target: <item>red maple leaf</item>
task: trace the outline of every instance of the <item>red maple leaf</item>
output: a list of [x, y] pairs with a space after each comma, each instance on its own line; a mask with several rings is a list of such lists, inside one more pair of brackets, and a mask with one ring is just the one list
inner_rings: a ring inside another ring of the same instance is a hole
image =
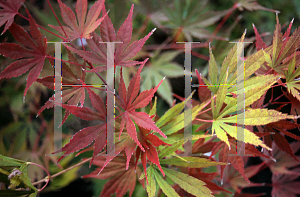
[[[98, 173], [100, 168], [97, 169], [90, 174], [82, 177], [85, 178], [90, 178], [103, 179], [105, 180], [111, 178], [105, 185], [100, 195], [102, 197], [110, 196], [116, 193], [116, 197], [123, 197], [129, 189], [129, 196], [131, 197], [135, 188], [137, 178], [142, 174], [141, 168], [135, 168], [133, 164], [135, 159], [131, 158], [130, 162], [132, 165], [125, 171], [125, 165], [126, 157], [119, 156], [113, 159], [106, 167], [101, 174]], [[98, 166], [102, 166], [105, 162], [106, 158], [105, 156], [99, 156], [94, 160], [93, 164]], [[139, 181], [144, 187], [144, 181], [140, 180]]]
[[[249, 184], [250, 182], [248, 178], [250, 178], [245, 174], [244, 167], [243, 156], [234, 156], [234, 154], [236, 154], [236, 140], [232, 138], [228, 140], [231, 146], [231, 147], [230, 151], [229, 148], [226, 144], [226, 143], [221, 141], [216, 144], [212, 150], [211, 157], [217, 153], [221, 150], [219, 154], [219, 162], [226, 162], [231, 164], [240, 174]], [[245, 154], [249, 155], [251, 154], [254, 156], [258, 156], [262, 158], [265, 158], [270, 159], [270, 157], [264, 154], [257, 150], [254, 146], [249, 144], [245, 144]], [[224, 171], [226, 166], [220, 166], [221, 170], [221, 178], [223, 178]], [[229, 156], [229, 154], [232, 154], [233, 156]]]
[[[224, 185], [225, 188], [232, 188], [238, 193], [240, 193], [242, 188], [249, 187], [263, 186], [263, 183], [255, 183], [245, 180], [245, 176], [249, 178], [246, 179], [253, 177], [254, 176], [262, 170], [264, 169], [265, 165], [265, 163], [263, 162], [261, 163], [256, 165], [252, 165], [244, 168], [243, 171], [244, 171], [244, 175], [243, 175], [239, 172], [240, 170], [236, 171], [238, 170], [233, 166], [235, 165], [228, 165], [228, 166], [224, 172], [224, 176], [222, 181]], [[247, 163], [248, 159], [248, 157], [241, 157], [241, 159], [243, 163]]]
[[139, 126], [146, 129], [152, 130], [159, 133], [162, 136], [166, 138], [166, 135], [156, 126], [154, 122], [147, 113], [143, 112], [136, 112], [135, 110], [146, 106], [149, 104], [158, 88], [163, 81], [163, 80], [154, 88], [141, 92], [138, 96], [140, 84], [140, 74], [143, 67], [148, 59], [146, 59], [141, 65], [135, 75], [130, 82], [129, 86], [127, 91], [126, 89], [122, 74], [122, 69], [121, 74], [119, 88], [119, 96], [116, 102], [123, 110], [120, 115], [122, 118], [120, 125], [120, 135], [124, 128], [126, 122], [126, 128], [127, 132], [130, 136], [137, 144], [141, 149], [143, 151], [145, 151], [140, 142], [138, 141], [136, 129], [133, 120]]
[[[91, 164], [96, 156], [99, 154], [106, 144], [106, 108], [104, 103], [100, 96], [96, 94], [88, 88], [86, 88], [88, 92], [91, 102], [96, 111], [96, 112], [86, 107], [80, 107], [63, 104], [62, 107], [69, 111], [69, 112], [82, 119], [90, 121], [97, 120], [105, 122], [95, 126], [87, 127], [77, 132], [72, 138], [69, 143], [64, 146], [61, 151], [66, 155], [80, 150], [87, 147], [94, 141], [93, 156], [90, 163]], [[65, 157], [63, 154], [58, 161]], [[59, 150], [53, 153], [57, 153]]]
[[286, 138], [281, 134], [284, 134], [297, 140], [300, 140], [300, 137], [289, 132], [288, 130], [299, 128], [300, 125], [284, 120], [283, 120], [276, 122], [267, 124], [264, 128], [264, 132], [268, 132], [272, 134], [267, 136], [266, 137], [265, 135], [264, 140], [267, 146], [271, 147], [272, 143], [271, 137], [269, 136], [272, 136], [274, 142], [275, 142], [279, 149], [280, 149], [288, 154], [292, 157], [297, 161], [299, 162], [299, 161], [295, 155], [288, 142]]
[[[79, 104], [80, 101], [81, 105], [82, 106], [83, 106], [85, 97], [85, 90], [87, 87], [85, 83], [84, 84], [85, 80], [86, 73], [81, 69], [85, 67], [84, 65], [80, 65], [76, 59], [71, 53], [69, 50], [67, 50], [68, 56], [69, 61], [73, 62], [74, 64], [67, 65], [65, 62], [62, 62], [61, 72], [62, 74], [62, 83], [63, 85], [67, 85], [70, 87], [63, 87], [62, 92], [62, 103], [68, 102], [68, 105], [75, 105], [75, 106]], [[37, 79], [37, 82], [41, 83], [47, 87], [53, 90], [54, 90], [54, 82], [55, 76], [48, 76], [41, 79]], [[54, 107], [54, 99], [55, 95], [53, 95], [38, 112], [37, 116], [38, 115], [43, 111], [50, 108]], [[67, 110], [63, 119], [61, 125], [65, 122], [67, 118], [70, 114], [71, 113]], [[52, 58], [50, 61], [51, 65], [54, 65], [54, 61]], [[75, 69], [70, 69], [73, 68]]]
[[[86, 72], [99, 72], [107, 70], [106, 61], [107, 59], [106, 44], [100, 42], [123, 42], [115, 44], [114, 65], [117, 66], [127, 67], [136, 65], [141, 62], [132, 60], [131, 60], [141, 49], [145, 43], [152, 34], [154, 30], [147, 35], [143, 38], [130, 44], [132, 36], [132, 24], [133, 4], [128, 16], [125, 20], [119, 29], [116, 36], [115, 30], [112, 23], [110, 17], [106, 16], [100, 26], [100, 36], [95, 33], [92, 33], [92, 38], [87, 40], [88, 46], [92, 49], [91, 53], [90, 51], [79, 50], [75, 48], [65, 45], [69, 49], [74, 52], [87, 61], [94, 64], [99, 65], [106, 65], [104, 66], [98, 66]], [[106, 14], [105, 8], [103, 8], [103, 13]]]
[[[276, 144], [274, 141], [272, 144], [272, 154], [275, 159], [274, 160], [270, 160], [265, 158], [260, 158], [265, 161], [267, 166], [269, 167], [273, 174], [277, 175], [278, 174], [288, 174], [290, 175], [296, 173], [288, 169], [290, 169], [300, 164], [295, 159], [288, 154], [284, 152], [282, 152]], [[292, 142], [290, 145], [291, 148], [294, 153], [298, 151], [300, 147], [300, 142], [298, 141], [296, 142]], [[295, 156], [298, 161], [300, 158], [300, 156]], [[267, 153], [267, 152], [264, 148], [264, 152]]]
[[10, 26], [9, 30], [12, 34], [15, 39], [22, 45], [18, 45], [13, 43], [6, 43], [0, 44], [0, 54], [13, 59], [19, 59], [10, 65], [0, 74], [0, 78], [8, 78], [17, 77], [27, 72], [30, 68], [31, 70], [27, 78], [27, 82], [24, 94], [24, 98], [29, 88], [37, 79], [39, 75], [43, 68], [44, 62], [48, 55], [47, 55], [46, 51], [47, 45], [46, 46], [47, 39], [45, 38], [43, 39], [41, 34], [36, 23], [30, 14], [28, 10], [26, 10], [28, 15], [30, 27], [30, 35], [20, 26], [14, 23]]
[[98, 18], [104, 5], [104, 0], [98, 0], [91, 8], [87, 14], [87, 0], [78, 0], [76, 3], [76, 9], [77, 21], [76, 18], [75, 13], [66, 5], [59, 0], [58, 1], [61, 10], [62, 20], [69, 26], [56, 26], [48, 25], [58, 31], [61, 35], [67, 36], [66, 40], [70, 41], [74, 40], [78, 38], [83, 39], [81, 38], [87, 39], [91, 38], [90, 33], [94, 32], [94, 31], [100, 24], [103, 20], [106, 15], [99, 19]]
[[4, 0], [0, 0], [0, 7], [3, 9], [0, 9], [0, 26], [5, 25], [4, 29], [1, 35], [5, 33], [7, 29], [11, 26], [14, 21], [14, 18], [22, 4], [26, 1], [24, 0]]
[[272, 177], [272, 196], [279, 197], [297, 197], [297, 194], [300, 194], [300, 190], [299, 189], [300, 185], [300, 181], [294, 181], [298, 178], [300, 174], [300, 168], [296, 168], [291, 171], [291, 174], [276, 174], [278, 175], [273, 174]]
[[136, 154], [136, 165], [140, 156], [141, 156], [141, 160], [144, 170], [147, 183], [148, 185], [147, 170], [146, 172], [147, 159], [156, 165], [157, 165], [164, 177], [165, 175], [160, 165], [157, 151], [155, 147], [157, 147], [161, 145], [167, 145], [171, 146], [171, 145], [166, 143], [161, 140], [156, 136], [153, 134], [149, 132], [151, 131], [140, 127], [139, 128], [140, 132], [138, 134], [138, 138], [141, 142], [142, 146], [146, 148], [145, 151], [146, 152], [142, 152], [140, 147], [137, 147]]

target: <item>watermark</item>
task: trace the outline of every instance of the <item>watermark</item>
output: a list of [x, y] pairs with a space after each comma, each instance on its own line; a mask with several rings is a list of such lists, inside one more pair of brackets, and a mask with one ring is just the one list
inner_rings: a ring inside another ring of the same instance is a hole
[[[236, 43], [237, 47], [237, 77], [236, 84], [221, 84], [227, 86], [235, 86], [237, 89], [237, 114], [241, 114], [245, 119], [245, 85], [244, 83], [245, 79], [244, 56], [244, 44], [253, 42], [229, 42], [232, 43]], [[191, 140], [192, 132], [192, 104], [191, 99], [186, 102], [186, 106], [184, 112], [184, 138], [189, 140], [184, 144], [184, 156], [196, 156], [196, 154], [192, 154], [192, 144]], [[191, 48], [192, 43], [200, 43], [198, 42], [176, 42], [185, 44], [185, 57], [184, 66], [185, 88], [185, 99], [189, 99], [192, 93], [191, 89], [192, 85], [191, 86], [192, 78], [192, 71], [191, 56], [192, 46]], [[241, 125], [241, 127], [237, 126], [237, 147], [236, 154], [229, 154], [229, 156], [254, 156], [251, 154], [245, 154], [245, 150], [244, 127], [244, 119], [238, 119], [237, 122], [238, 125]], [[204, 86], [220, 86], [220, 84], [208, 84]], [[194, 84], [193, 87], [199, 87], [199, 84]]]
[[[114, 62], [114, 58], [115, 44], [123, 42], [99, 42], [107, 44], [107, 65], [106, 84], [101, 85], [99, 86], [106, 87], [107, 97], [107, 117], [106, 121], [107, 129], [106, 127], [107, 133], [107, 139], [106, 152], [105, 156], [114, 156], [115, 154], [115, 109], [115, 83]], [[66, 42], [46, 42], [49, 43], [54, 43], [55, 45], [54, 79], [54, 88], [55, 92], [54, 97], [54, 149], [58, 153], [46, 155], [49, 156], [58, 155], [62, 155], [62, 129], [60, 125], [62, 121], [62, 87], [70, 85], [62, 85], [62, 61], [61, 44]], [[90, 87], [95, 85], [89, 85], [81, 84], [80, 87]]]
[[[102, 85], [102, 86], [106, 87], [107, 97], [107, 117], [106, 121], [107, 129], [107, 137], [106, 156], [115, 156], [115, 84], [114, 61], [115, 44], [121, 43], [123, 42], [99, 42], [107, 45], [107, 65], [106, 84]], [[195, 156], [192, 152], [192, 144], [191, 140], [192, 134], [192, 100], [190, 96], [192, 95], [192, 87], [199, 87], [199, 84], [192, 85], [192, 65], [191, 60], [192, 44], [199, 43], [201, 42], [177, 42], [185, 45], [185, 57], [184, 66], [185, 88], [184, 92], [185, 96], [185, 99], [189, 99], [186, 103], [184, 111], [184, 138], [189, 140], [184, 145], [184, 156]], [[62, 128], [58, 126], [62, 123], [62, 88], [65, 84], [62, 84], [62, 72], [61, 49], [61, 43], [67, 43], [65, 42], [47, 42], [55, 44], [55, 78], [54, 85], [55, 89], [54, 104], [54, 147], [60, 156], [62, 153]], [[237, 113], [245, 117], [245, 99], [244, 80], [245, 76], [244, 59], [244, 44], [253, 42], [229, 42], [237, 44], [237, 77], [236, 84], [223, 84], [221, 85], [235, 86], [237, 89]], [[242, 126], [237, 126], [237, 150], [236, 154], [229, 154], [229, 156], [250, 156], [245, 154], [244, 129], [244, 119], [238, 119], [237, 124]], [[219, 84], [208, 84], [204, 86], [222, 86]], [[88, 86], [89, 87], [94, 86], [81, 84], [82, 87]]]

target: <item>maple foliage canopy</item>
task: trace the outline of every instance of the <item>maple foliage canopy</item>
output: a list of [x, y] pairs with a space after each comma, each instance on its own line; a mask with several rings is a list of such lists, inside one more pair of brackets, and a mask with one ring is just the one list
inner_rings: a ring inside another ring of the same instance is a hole
[[[212, 17], [208, 17], [204, 9], [197, 13], [195, 6], [206, 5], [207, 1], [201, 2], [175, 0], [173, 8], [181, 13], [177, 16], [173, 15], [172, 9], [166, 8], [156, 14], [162, 19], [149, 14], [146, 18], [146, 22], [151, 20], [165, 30], [176, 30], [173, 37], [168, 39], [154, 55], [143, 47], [155, 30], [134, 36], [134, 5], [131, 6], [127, 17], [116, 32], [103, 0], [98, 0], [89, 8], [88, 0], [76, 0], [75, 13], [69, 5], [58, 0], [59, 12], [64, 25], [59, 20], [49, 2], [59, 26], [48, 25], [58, 32], [57, 34], [38, 25], [24, 4], [25, 0], [8, 1], [0, 0], [0, 26], [4, 26], [3, 35], [8, 29], [17, 43], [0, 43], [0, 54], [13, 60], [0, 74], [0, 79], [18, 77], [29, 71], [23, 99], [35, 82], [55, 91], [54, 80], [61, 80], [61, 103], [56, 107], [55, 94], [42, 105], [36, 101], [31, 107], [43, 124], [37, 134], [32, 135], [32, 113], [29, 119], [28, 134], [27, 129], [19, 131], [18, 140], [29, 135], [27, 144], [35, 148], [39, 147], [41, 139], [52, 139], [52, 135], [44, 135], [43, 131], [50, 128], [44, 116], [46, 109], [60, 107], [66, 111], [59, 127], [66, 127], [69, 120], [72, 115], [87, 122], [87, 126], [77, 131], [60, 150], [52, 150], [44, 144], [41, 153], [34, 151], [31, 157], [39, 163], [40, 155], [46, 150], [53, 153], [63, 153], [59, 159], [51, 159], [64, 164], [68, 155], [76, 152], [77, 156], [83, 153], [90, 154], [90, 158], [84, 159], [82, 163], [88, 162], [98, 168], [82, 178], [109, 179], [99, 196], [104, 197], [115, 194], [119, 197], [126, 195], [133, 196], [136, 188], [142, 186], [150, 197], [159, 196], [162, 192], [167, 196], [212, 196], [220, 194], [239, 196], [260, 196], [261, 194], [244, 194], [242, 189], [247, 187], [262, 186], [263, 184], [249, 181], [265, 168], [269, 168], [272, 173], [272, 183], [265, 186], [272, 186], [272, 196], [295, 196], [300, 193], [293, 187], [298, 187], [299, 165], [299, 142], [290, 143], [290, 139], [300, 141], [299, 134], [294, 132], [300, 126], [297, 121], [300, 110], [299, 82], [300, 70], [300, 55], [298, 47], [300, 43], [300, 28], [294, 30], [291, 35], [293, 20], [283, 35], [277, 14], [272, 43], [268, 46], [263, 40], [257, 29], [253, 24], [256, 42], [256, 51], [251, 53], [240, 62], [237, 57], [241, 54], [241, 48], [235, 45], [229, 51], [221, 63], [214, 49], [208, 44], [208, 59], [207, 75], [200, 74], [198, 70], [192, 71], [198, 79], [197, 99], [193, 92], [186, 98], [164, 91], [172, 91], [167, 77], [176, 77], [187, 75], [179, 64], [171, 63], [182, 51], [174, 51], [167, 42], [181, 39], [192, 40], [192, 38], [220, 38], [216, 34], [219, 25], [212, 34], [206, 28], [222, 18], [226, 20], [234, 9], [261, 10], [274, 11], [249, 0], [235, 1], [233, 9], [217, 13]], [[36, 196], [47, 184], [39, 191], [34, 185], [49, 181], [51, 177], [47, 169], [40, 165], [3, 156], [1, 151], [0, 158], [0, 182], [9, 185], [5, 190], [0, 189], [0, 196], [6, 194], [14, 196], [26, 195], [32, 197]], [[40, 28], [63, 40], [67, 60], [61, 60], [61, 79], [49, 72], [46, 67], [48, 62], [55, 69], [53, 49], [47, 46], [47, 37], [43, 35]], [[114, 42], [114, 88], [110, 87], [104, 78], [108, 62], [107, 46], [108, 42]], [[32, 164], [38, 166], [48, 173], [47, 177], [35, 183], [28, 178], [27, 167]], [[114, 132], [114, 144], [113, 151], [108, 150], [108, 125], [112, 124], [113, 120]], [[108, 93], [114, 96], [114, 116], [112, 121], [108, 115]], [[27, 30], [14, 21], [16, 14], [29, 22]], [[162, 113], [161, 101], [156, 96], [157, 92], [171, 107]], [[248, 160], [251, 156], [261, 158], [261, 163], [249, 167]], [[244, 95], [239, 94], [234, 84], [243, 80]], [[94, 77], [102, 82], [101, 88], [89, 82]], [[281, 87], [279, 97], [273, 98], [273, 88]], [[239, 42], [246, 42], [246, 31], [240, 37]], [[18, 12], [24, 6], [27, 17]], [[172, 102], [173, 95], [179, 98], [180, 102]], [[191, 153], [186, 155], [186, 147], [192, 147]], [[288, 114], [283, 108], [287, 105], [291, 107]], [[207, 21], [194, 22], [203, 16]], [[243, 155], [238, 145], [242, 140]], [[279, 102], [280, 98], [286, 98], [289, 102]], [[266, 101], [268, 91], [271, 95], [270, 101]], [[12, 128], [18, 131], [24, 124]], [[187, 136], [189, 126], [193, 135]], [[244, 68], [244, 73], [238, 72], [238, 68]], [[14, 152], [15, 147], [5, 153]], [[238, 134], [242, 129], [243, 138]], [[147, 62], [154, 56], [156, 60]], [[140, 5], [148, 3], [141, 0]], [[1, 145], [0, 150], [7, 148]]]

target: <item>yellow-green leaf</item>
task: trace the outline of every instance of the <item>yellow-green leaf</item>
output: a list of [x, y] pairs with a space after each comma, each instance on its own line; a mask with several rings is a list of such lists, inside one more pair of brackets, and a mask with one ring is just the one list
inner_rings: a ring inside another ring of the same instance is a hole
[[213, 197], [210, 190], [206, 187], [205, 186], [206, 184], [202, 181], [186, 174], [166, 168], [163, 167], [163, 169], [166, 175], [167, 176], [173, 181], [177, 184], [183, 189], [189, 193], [193, 195], [197, 196]]
[[156, 180], [158, 184], [162, 190], [164, 194], [168, 197], [180, 197], [172, 187], [165, 181], [155, 169], [153, 169], [153, 173]]
[[294, 119], [294, 116], [281, 113], [281, 112], [275, 110], [261, 109], [250, 109], [245, 112], [245, 118], [243, 114], [239, 114], [234, 116], [229, 117], [220, 119], [220, 121], [228, 123], [235, 123], [240, 122], [237, 120], [243, 119], [245, 125], [255, 126], [258, 125], [264, 125], [284, 119]]
[[155, 197], [156, 191], [156, 183], [154, 179], [153, 171], [156, 170], [151, 166], [147, 169], [148, 185], [147, 183], [146, 188], [148, 195], [148, 197]]
[[160, 160], [160, 164], [165, 164], [179, 166], [183, 167], [198, 168], [205, 168], [210, 166], [223, 165], [227, 165], [227, 163], [215, 162], [208, 159], [196, 157], [180, 157], [187, 161], [183, 161], [183, 160], [179, 158], [173, 158], [175, 157], [171, 158]]
[[[271, 148], [270, 148], [263, 143], [259, 138], [258, 136], [257, 136], [253, 133], [247, 129], [244, 129], [244, 139], [243, 139], [245, 143], [248, 143], [256, 146], [260, 146], [269, 150], [271, 150]], [[231, 136], [238, 140], [237, 137], [237, 126], [234, 126], [226, 124], [220, 124], [223, 129]]]

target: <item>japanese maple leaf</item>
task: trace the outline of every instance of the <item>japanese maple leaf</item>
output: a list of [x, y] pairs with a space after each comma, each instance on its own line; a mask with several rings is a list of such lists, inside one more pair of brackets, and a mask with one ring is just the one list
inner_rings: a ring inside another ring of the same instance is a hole
[[[106, 160], [102, 167], [98, 173], [99, 174], [100, 174], [109, 162], [114, 158], [121, 152], [124, 150], [126, 154], [127, 159], [126, 164], [126, 170], [127, 168], [128, 170], [131, 157], [136, 149], [137, 143], [132, 140], [130, 136], [126, 133], [122, 133], [119, 139], [119, 140], [116, 141], [115, 146], [115, 154], [106, 156]], [[116, 134], [118, 134], [117, 132]]]
[[[224, 189], [213, 182], [211, 181], [215, 180], [218, 173], [208, 173], [202, 172], [201, 168], [188, 168], [188, 174], [193, 177], [198, 179], [206, 183], [206, 187], [209, 189], [214, 193], [218, 193], [218, 191], [223, 191], [232, 194], [232, 193]], [[180, 196], [193, 197], [193, 195], [188, 193], [181, 188], [180, 189], [179, 185], [175, 185], [174, 188], [176, 191]]]
[[268, 132], [271, 133], [271, 134], [264, 137], [264, 139], [265, 143], [269, 146], [271, 146], [272, 141], [270, 136], [272, 136], [273, 140], [278, 147], [280, 149], [288, 154], [292, 157], [297, 161], [299, 162], [299, 161], [296, 156], [295, 156], [293, 151], [290, 146], [290, 145], [287, 140], [282, 134], [284, 134], [295, 139], [300, 141], [300, 137], [286, 130], [289, 130], [299, 128], [300, 125], [288, 121], [282, 120], [277, 122], [267, 124], [264, 128], [264, 132]]
[[121, 72], [121, 76], [119, 86], [119, 96], [116, 102], [123, 110], [119, 116], [123, 118], [122, 119], [120, 125], [120, 135], [124, 128], [126, 122], [126, 128], [127, 132], [130, 136], [137, 144], [141, 149], [142, 151], [146, 151], [138, 140], [135, 125], [133, 121], [139, 126], [146, 129], [152, 130], [158, 133], [165, 138], [167, 138], [165, 134], [156, 126], [154, 122], [147, 113], [143, 112], [136, 112], [135, 110], [146, 106], [149, 104], [158, 88], [163, 81], [163, 80], [154, 88], [141, 92], [138, 96], [140, 84], [140, 74], [143, 67], [148, 59], [146, 59], [141, 65], [135, 75], [130, 82], [129, 86], [127, 90], [126, 89], [122, 74], [122, 69]]
[[87, 39], [91, 38], [90, 33], [94, 32], [94, 31], [100, 24], [103, 20], [105, 16], [105, 14], [102, 18], [98, 19], [99, 16], [103, 6], [104, 6], [104, 0], [99, 0], [95, 2], [95, 3], [87, 13], [87, 0], [78, 0], [76, 3], [76, 13], [77, 17], [76, 17], [74, 12], [66, 5], [59, 0], [58, 1], [61, 11], [62, 18], [64, 22], [67, 26], [56, 26], [48, 25], [58, 31], [61, 35], [66, 36], [67, 36], [66, 40], [70, 41], [74, 40], [78, 38], [83, 39], [81, 38]]
[[[64, 155], [60, 157], [59, 161], [66, 155], [80, 150], [87, 147], [94, 141], [93, 156], [90, 165], [93, 161], [93, 160], [101, 150], [105, 147], [106, 143], [106, 108], [104, 103], [100, 96], [88, 88], [86, 88], [88, 92], [91, 102], [93, 106], [96, 111], [89, 109], [91, 108], [74, 106], [70, 105], [62, 104], [62, 107], [69, 111], [71, 113], [80, 118], [84, 120], [92, 121], [97, 120], [105, 122], [94, 126], [87, 127], [75, 133], [69, 143], [64, 146], [61, 151], [64, 152]], [[59, 150], [53, 153], [57, 153]]]
[[36, 23], [30, 14], [28, 10], [26, 10], [28, 15], [30, 27], [30, 35], [20, 26], [14, 23], [10, 26], [9, 30], [13, 36], [21, 45], [16, 44], [12, 43], [6, 43], [0, 44], [0, 54], [13, 59], [18, 59], [7, 67], [0, 73], [0, 78], [6, 78], [17, 77], [27, 72], [30, 68], [31, 70], [27, 78], [27, 82], [24, 94], [24, 98], [29, 88], [37, 79], [43, 67], [45, 59], [47, 58], [46, 50], [47, 46], [46, 44], [47, 40], [46, 38], [43, 39], [41, 34]]
[[295, 181], [299, 176], [300, 172], [300, 168], [296, 168], [291, 171], [293, 173], [289, 174], [277, 174], [279, 175], [273, 174], [272, 177], [272, 196], [275, 197], [297, 197], [300, 193], [299, 186], [300, 188], [300, 183], [299, 181]]
[[278, 11], [264, 7], [258, 3], [256, 2], [258, 1], [252, 0], [240, 0], [236, 1], [236, 4], [239, 10], [243, 11], [244, 9], [244, 8], [250, 11], [257, 10], [262, 10], [274, 12], [278, 12]]
[[[115, 30], [111, 21], [109, 17], [105, 17], [103, 21], [100, 26], [100, 36], [95, 33], [92, 34], [92, 39], [86, 40], [88, 45], [93, 51], [84, 51], [73, 48], [66, 45], [65, 46], [74, 52], [87, 61], [94, 64], [99, 65], [105, 65], [103, 66], [98, 66], [91, 70], [86, 72], [99, 72], [107, 70], [106, 61], [107, 59], [106, 44], [98, 42], [122, 42], [115, 44], [114, 61], [114, 65], [117, 66], [127, 67], [136, 65], [141, 62], [132, 60], [131, 60], [141, 49], [145, 43], [152, 34], [154, 30], [147, 35], [143, 38], [137, 41], [130, 43], [132, 36], [132, 24], [133, 4], [128, 16], [117, 32], [117, 36], [115, 33]], [[103, 9], [103, 13], [106, 14], [104, 7]]]
[[291, 103], [291, 107], [290, 114], [293, 115], [300, 115], [300, 104], [299, 100], [290, 93], [289, 93], [282, 91], [285, 96]]
[[137, 147], [136, 152], [136, 164], [138, 160], [141, 155], [141, 159], [144, 170], [147, 183], [148, 185], [147, 170], [147, 159], [156, 165], [157, 165], [164, 177], [165, 175], [160, 165], [157, 151], [155, 147], [157, 147], [163, 145], [167, 145], [171, 146], [171, 145], [166, 143], [161, 140], [156, 136], [153, 134], [149, 132], [151, 131], [140, 127], [139, 126], [140, 132], [141, 133], [138, 133], [139, 140], [141, 141], [142, 146], [146, 148], [145, 151], [146, 152], [141, 152], [141, 148], [139, 147]]
[[[129, 189], [129, 196], [131, 197], [135, 188], [137, 178], [143, 173], [139, 167], [137, 168], [134, 167], [134, 161], [133, 156], [130, 161], [131, 167], [125, 170], [126, 161], [126, 157], [122, 156], [118, 156], [111, 161], [102, 172], [101, 174], [98, 173], [100, 168], [97, 169], [90, 174], [82, 177], [85, 178], [93, 178], [105, 180], [110, 179], [105, 185], [99, 197], [105, 197], [110, 196], [116, 193], [116, 197], [123, 197]], [[97, 156], [93, 162], [94, 165], [101, 167], [105, 163], [106, 157], [104, 156]], [[143, 185], [145, 181], [139, 180], [139, 182]]]
[[[230, 139], [229, 141], [231, 148], [230, 150], [228, 146], [227, 146], [225, 142], [217, 142], [211, 151], [212, 151], [211, 156], [209, 157], [211, 157], [216, 154], [220, 149], [219, 158], [219, 162], [229, 162], [240, 174], [242, 178], [249, 183], [250, 183], [249, 178], [246, 174], [244, 170], [244, 164], [242, 156], [236, 155], [238, 156], [229, 156], [229, 154], [237, 154], [236, 151], [236, 142], [234, 139]], [[245, 154], [250, 155], [262, 157], [270, 159], [270, 157], [264, 154], [257, 150], [254, 146], [249, 144], [245, 144]], [[224, 171], [226, 166], [220, 166], [221, 170], [221, 178], [223, 178]], [[242, 150], [237, 150], [240, 151]]]
[[[62, 103], [64, 103], [68, 102], [68, 105], [73, 105], [75, 106], [79, 104], [79, 102], [81, 103], [81, 107], [83, 106], [85, 97], [85, 89], [88, 87], [83, 85], [85, 85], [85, 79], [86, 73], [81, 69], [85, 67], [84, 65], [80, 65], [76, 59], [71, 53], [69, 50], [67, 50], [68, 56], [69, 61], [75, 63], [69, 65], [64, 62], [62, 62], [61, 72], [62, 74], [62, 83], [63, 85], [67, 85], [70, 87], [63, 87], [62, 92]], [[37, 82], [41, 83], [47, 87], [53, 90], [54, 90], [54, 82], [55, 76], [48, 76], [41, 79], [37, 79]], [[38, 112], [37, 116], [38, 115], [43, 111], [50, 108], [54, 107], [54, 99], [55, 95], [53, 95]], [[62, 125], [70, 114], [70, 111], [67, 110], [62, 121], [61, 125]], [[50, 60], [51, 65], [54, 65], [54, 60]]]
[[[267, 166], [269, 167], [273, 174], [290, 174], [288, 175], [294, 174], [294, 172], [288, 169], [299, 165], [299, 162], [298, 162], [292, 157], [288, 154], [284, 152], [281, 151], [275, 143], [274, 141], [272, 144], [272, 154], [275, 159], [274, 160], [270, 160], [265, 158], [261, 158], [262, 160], [266, 162]], [[300, 147], [300, 142], [298, 141], [290, 144], [290, 146], [292, 150], [294, 153], [298, 151]], [[300, 156], [295, 156], [299, 161], [300, 157]], [[264, 148], [264, 153], [267, 154], [267, 152]]]
[[[293, 20], [291, 21], [289, 26], [287, 30], [283, 35], [281, 32], [281, 26], [279, 23], [278, 15], [276, 15], [276, 22], [277, 20], [276, 28], [274, 32], [273, 41], [272, 46], [268, 47], [264, 50], [265, 61], [267, 64], [258, 70], [257, 69], [257, 74], [264, 74], [267, 72], [271, 71], [273, 69], [275, 72], [284, 74], [284, 72], [283, 72], [286, 68], [290, 61], [287, 61], [288, 58], [290, 60], [300, 43], [299, 36], [300, 38], [300, 28], [296, 29], [291, 36], [290, 36]], [[266, 46], [261, 39], [257, 31], [255, 31], [256, 35], [256, 37], [258, 40], [257, 49], [262, 48]], [[262, 68], [266, 66], [268, 68]]]
[[0, 0], [0, 7], [3, 9], [0, 9], [0, 26], [5, 25], [4, 29], [1, 35], [5, 33], [12, 24], [14, 20], [15, 15], [17, 14], [19, 9], [24, 2], [26, 1], [24, 0]]
[[[256, 183], [250, 182], [245, 180], [244, 176], [239, 173], [233, 166], [230, 165], [229, 164], [224, 172], [224, 176], [223, 181], [225, 187], [229, 187], [232, 188], [239, 193], [241, 192], [241, 188], [257, 186], [262, 186], [262, 184], [260, 183]], [[250, 178], [254, 176], [262, 170], [265, 164], [264, 162], [256, 165], [252, 165], [244, 168], [244, 172], [246, 177]], [[248, 159], [248, 157], [243, 157], [242, 160], [243, 163], [247, 163]]]

